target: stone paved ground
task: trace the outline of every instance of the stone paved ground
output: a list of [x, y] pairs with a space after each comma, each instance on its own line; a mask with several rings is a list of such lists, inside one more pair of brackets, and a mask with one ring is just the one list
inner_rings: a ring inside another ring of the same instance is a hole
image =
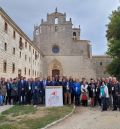
[[0, 113], [12, 107], [12, 105], [3, 105], [5, 106], [0, 106]]
[[120, 112], [118, 111], [114, 111], [116, 112], [111, 111], [101, 112], [100, 108], [93, 108], [87, 107], [89, 108], [78, 107], [75, 112], [72, 116], [50, 128], [48, 129], [120, 129]]

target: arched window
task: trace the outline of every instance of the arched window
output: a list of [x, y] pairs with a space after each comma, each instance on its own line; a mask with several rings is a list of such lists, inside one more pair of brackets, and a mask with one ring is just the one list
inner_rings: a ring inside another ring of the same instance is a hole
[[76, 36], [76, 32], [73, 32], [73, 36]]
[[55, 24], [58, 24], [58, 18], [55, 18]]

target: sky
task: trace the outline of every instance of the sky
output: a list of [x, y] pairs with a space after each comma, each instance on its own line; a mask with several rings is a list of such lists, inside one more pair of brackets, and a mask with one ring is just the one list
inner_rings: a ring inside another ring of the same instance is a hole
[[81, 33], [80, 36], [81, 40], [90, 40], [91, 42], [93, 55], [104, 55], [107, 49], [107, 43], [106, 36], [105, 38], [107, 28], [106, 26], [109, 22], [108, 18], [111, 14], [113, 10], [117, 9], [120, 4], [120, 0], [0, 0], [0, 5], [6, 12], [17, 24], [32, 40], [33, 38], [33, 33], [34, 25], [39, 25], [41, 21], [42, 17], [45, 21], [46, 19], [47, 13], [51, 13], [54, 12], [56, 7], [58, 8], [58, 12], [62, 13], [66, 12], [67, 19], [72, 18], [72, 21], [74, 26], [72, 27], [78, 27], [80, 24], [81, 29]]

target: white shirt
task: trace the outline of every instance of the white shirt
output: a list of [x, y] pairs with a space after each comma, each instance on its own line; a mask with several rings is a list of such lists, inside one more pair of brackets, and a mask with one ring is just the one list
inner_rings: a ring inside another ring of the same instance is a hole
[[88, 92], [88, 85], [86, 83], [85, 85], [81, 85], [81, 92]]

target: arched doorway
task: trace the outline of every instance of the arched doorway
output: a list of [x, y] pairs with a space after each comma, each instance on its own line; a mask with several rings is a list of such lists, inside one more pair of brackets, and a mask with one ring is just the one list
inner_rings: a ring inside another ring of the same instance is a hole
[[56, 77], [54, 76], [60, 76], [60, 70], [56, 69], [53, 69], [52, 72], [52, 76]]
[[55, 59], [49, 64], [48, 69], [48, 74], [49, 76], [53, 76], [58, 75], [59, 76], [63, 76], [63, 71], [61, 63], [56, 59]]

